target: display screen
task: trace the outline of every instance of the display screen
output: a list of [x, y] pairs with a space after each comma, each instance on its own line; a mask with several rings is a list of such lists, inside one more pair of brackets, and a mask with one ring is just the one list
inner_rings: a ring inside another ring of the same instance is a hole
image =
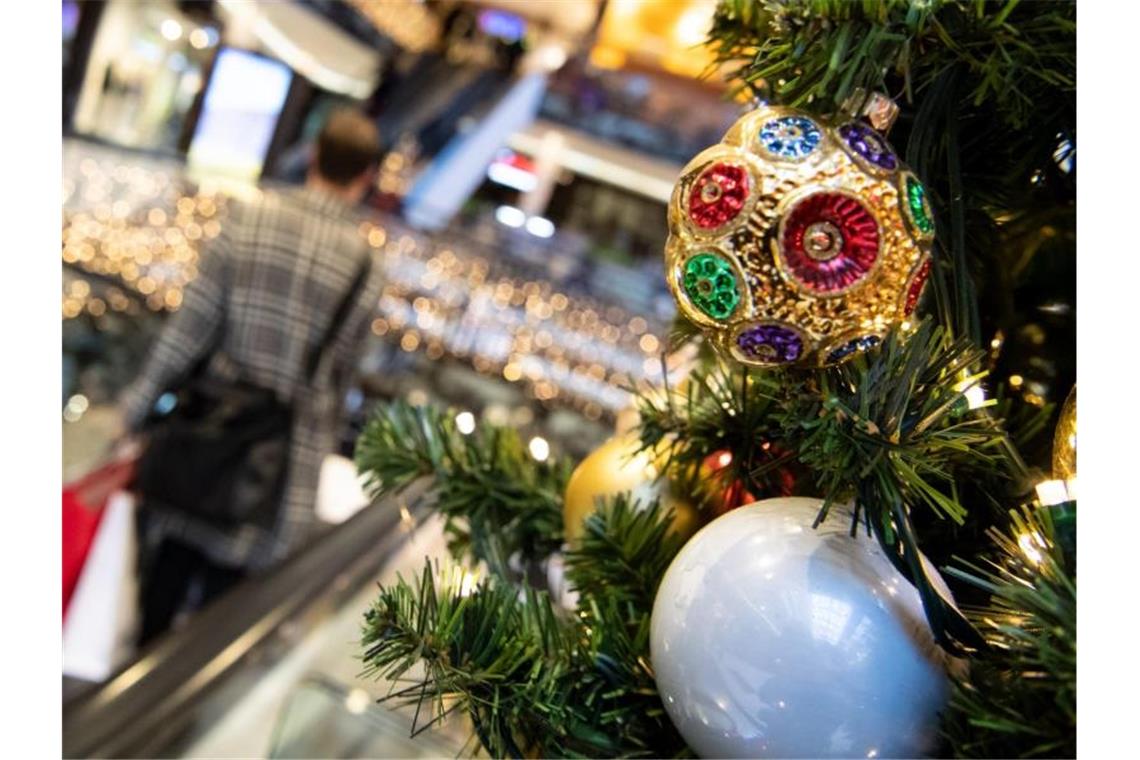
[[80, 10], [76, 0], [63, 0], [62, 5], [62, 36], [64, 40], [71, 40], [74, 36], [78, 25]]
[[197, 172], [207, 172], [254, 180], [259, 176], [293, 77], [291, 69], [281, 62], [246, 51], [232, 48], [223, 48], [219, 53], [207, 87], [201, 114], [188, 154], [188, 165]]
[[484, 34], [502, 39], [507, 42], [516, 42], [522, 38], [526, 31], [526, 23], [524, 19], [508, 12], [495, 9], [487, 9], [480, 12], [478, 16], [478, 26]]

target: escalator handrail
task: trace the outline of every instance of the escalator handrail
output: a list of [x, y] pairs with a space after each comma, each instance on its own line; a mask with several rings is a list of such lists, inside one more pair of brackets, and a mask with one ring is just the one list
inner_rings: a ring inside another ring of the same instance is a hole
[[288, 561], [264, 575], [251, 577], [195, 616], [185, 627], [163, 636], [105, 682], [74, 697], [63, 705], [63, 757], [132, 757], [155, 751], [156, 737], [173, 735], [193, 721], [194, 708], [223, 683], [252, 652], [269, 643], [283, 626], [311, 614], [333, 595], [346, 598], [376, 576], [385, 561], [403, 545], [409, 534], [399, 528], [409, 507], [417, 517], [427, 509], [422, 497], [426, 484], [415, 484], [402, 494], [378, 501], [332, 529]]

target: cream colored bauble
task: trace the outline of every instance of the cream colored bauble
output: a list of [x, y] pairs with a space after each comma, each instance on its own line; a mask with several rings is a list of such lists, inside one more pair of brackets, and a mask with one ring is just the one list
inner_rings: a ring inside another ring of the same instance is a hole
[[[808, 498], [776, 498], [738, 508], [712, 521], [687, 542], [669, 567], [658, 590], [651, 621], [651, 654], [658, 690], [670, 718], [691, 748], [704, 757], [838, 757], [851, 758], [918, 757], [934, 748], [939, 713], [948, 700], [947, 657], [933, 640], [917, 590], [896, 570], [872, 537], [850, 535], [851, 513], [836, 505], [817, 530], [811, 527], [823, 502]], [[937, 572], [928, 565], [928, 573], [941, 585]], [[943, 583], [939, 591], [951, 598]]]

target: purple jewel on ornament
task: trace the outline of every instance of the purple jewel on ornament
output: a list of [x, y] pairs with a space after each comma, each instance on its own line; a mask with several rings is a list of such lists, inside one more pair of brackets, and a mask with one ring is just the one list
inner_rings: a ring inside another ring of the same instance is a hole
[[795, 362], [802, 355], [803, 345], [801, 337], [793, 330], [777, 325], [768, 324], [745, 328], [736, 337], [737, 348], [746, 356], [752, 359], [768, 363], [778, 364]]
[[856, 122], [851, 122], [839, 127], [839, 133], [847, 147], [859, 157], [876, 167], [889, 171], [895, 170], [898, 166], [898, 160], [893, 151], [882, 136], [869, 126]]

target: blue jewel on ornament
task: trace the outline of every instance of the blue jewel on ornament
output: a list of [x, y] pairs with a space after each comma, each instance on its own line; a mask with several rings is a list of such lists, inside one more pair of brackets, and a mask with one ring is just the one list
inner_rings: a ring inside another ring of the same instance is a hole
[[836, 348], [828, 354], [827, 363], [837, 363], [857, 352], [863, 352], [879, 344], [881, 340], [878, 336], [872, 335], [868, 335], [853, 339]]
[[761, 145], [771, 156], [788, 159], [802, 159], [815, 150], [822, 140], [822, 133], [818, 126], [808, 118], [800, 116], [785, 116], [768, 121], [761, 127], [758, 138]]

